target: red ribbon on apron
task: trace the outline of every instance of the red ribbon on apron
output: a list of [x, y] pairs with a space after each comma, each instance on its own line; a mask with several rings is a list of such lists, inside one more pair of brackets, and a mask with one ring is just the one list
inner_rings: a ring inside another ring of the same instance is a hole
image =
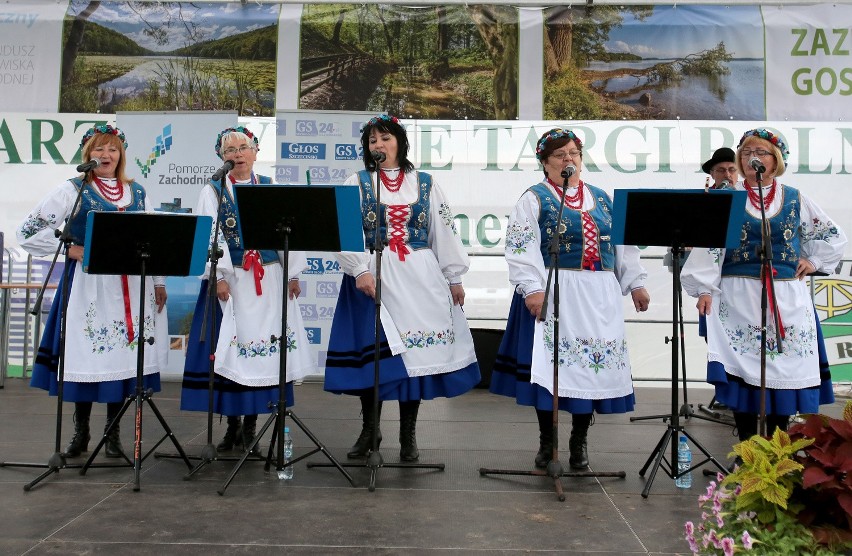
[[247, 250], [244, 255], [243, 264], [243, 269], [247, 271], [253, 268], [254, 280], [255, 281], [256, 293], [258, 296], [262, 295], [262, 290], [261, 281], [264, 276], [265, 272], [263, 268], [262, 260], [258, 251], [254, 250]]
[[130, 303], [129, 288], [128, 277], [122, 274], [121, 279], [124, 308], [127, 329], [128, 343], [132, 343], [135, 336], [132, 319]]
[[[775, 288], [770, 288], [769, 277], [764, 273], [763, 277], [764, 281], [764, 286], [767, 292], [768, 306], [771, 315], [776, 314], [776, 305], [773, 293]], [[781, 339], [785, 339], [785, 330], [781, 319], [780, 310], [778, 310], [778, 322], [780, 335]], [[772, 268], [773, 276], [777, 276], [777, 269]]]

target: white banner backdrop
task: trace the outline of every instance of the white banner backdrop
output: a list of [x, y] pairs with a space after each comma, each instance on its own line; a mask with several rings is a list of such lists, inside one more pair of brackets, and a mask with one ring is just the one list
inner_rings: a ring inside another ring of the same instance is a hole
[[814, 6], [763, 6], [762, 11], [765, 23], [766, 113], [769, 120], [848, 120], [852, 97], [852, 5], [839, 3]]
[[53, 111], [58, 109], [62, 29], [67, 3], [54, 0], [31, 0], [25, 3], [4, 3], [0, 9], [0, 98], [4, 99], [4, 110], [33, 111]]

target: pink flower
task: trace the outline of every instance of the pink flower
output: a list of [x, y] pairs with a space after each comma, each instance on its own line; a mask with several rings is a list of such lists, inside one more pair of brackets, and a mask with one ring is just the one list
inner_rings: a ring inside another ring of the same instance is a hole
[[734, 552], [735, 544], [734, 539], [730, 537], [725, 537], [721, 542], [721, 547], [725, 556], [733, 556]]
[[710, 543], [716, 548], [721, 548], [720, 541], [717, 534], [716, 530], [710, 530], [710, 532], [704, 535], [703, 540], [704, 546], [707, 547]]
[[687, 539], [691, 552], [694, 554], [699, 554], [700, 550], [698, 545], [694, 539], [689, 538]]
[[689, 521], [688, 520], [685, 524], [685, 530], [686, 534], [690, 537], [694, 535], [695, 528], [693, 522]]
[[749, 531], [744, 531], [741, 538], [743, 545], [743, 547], [747, 550], [751, 550], [753, 545], [753, 540], [750, 536], [748, 532]]
[[723, 515], [720, 513], [716, 515], [716, 521], [717, 525], [720, 529], [724, 527], [724, 522]]

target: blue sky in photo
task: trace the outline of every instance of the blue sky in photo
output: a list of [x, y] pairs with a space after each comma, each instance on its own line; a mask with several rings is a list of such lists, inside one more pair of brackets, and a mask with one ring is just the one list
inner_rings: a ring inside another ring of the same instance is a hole
[[712, 48], [723, 41], [727, 50], [735, 58], [763, 58], [763, 25], [759, 6], [691, 5], [675, 6], [655, 6], [653, 15], [640, 22], [628, 11], [621, 12], [624, 18], [623, 26], [612, 28], [605, 46], [609, 52], [627, 52], [646, 58], [674, 58]]
[[[260, 5], [251, 1], [244, 6], [237, 2], [226, 3], [183, 2], [181, 7], [160, 5], [156, 3], [147, 3], [136, 10], [125, 2], [114, 2], [104, 1], [93, 13], [88, 20], [123, 34], [141, 46], [156, 51], [169, 51], [186, 46], [189, 42], [186, 29], [178, 17], [179, 8], [183, 10], [184, 19], [192, 21], [197, 27], [201, 41], [215, 40], [268, 26], [277, 22], [280, 8], [279, 4], [270, 4]], [[155, 25], [166, 20], [166, 13], [171, 14], [172, 24], [166, 29], [169, 41], [163, 45], [159, 45], [143, 32], [147, 27], [142, 18]], [[69, 6], [68, 15], [73, 17], [84, 9], [89, 1], [73, 0]], [[141, 2], [132, 4], [139, 6]]]

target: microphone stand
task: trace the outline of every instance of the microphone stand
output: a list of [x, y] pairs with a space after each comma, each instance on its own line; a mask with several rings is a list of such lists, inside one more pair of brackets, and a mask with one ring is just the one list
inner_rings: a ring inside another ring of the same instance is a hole
[[766, 366], [767, 344], [767, 313], [769, 295], [774, 300], [772, 312], [777, 349], [779, 353], [783, 352], [780, 324], [780, 315], [774, 285], [774, 275], [770, 225], [766, 215], [766, 210], [762, 185], [762, 175], [766, 168], [758, 162], [752, 165], [756, 173], [756, 185], [758, 190], [761, 219], [761, 244], [759, 250], [759, 255], [761, 259], [761, 335], [760, 362], [760, 402], [759, 425], [758, 431], [761, 436], [766, 436]]
[[[215, 354], [219, 327], [217, 322], [218, 318], [217, 304], [218, 298], [216, 286], [218, 282], [217, 278], [218, 262], [225, 254], [218, 244], [221, 221], [222, 204], [226, 185], [225, 178], [234, 165], [231, 161], [226, 161], [220, 169], [211, 177], [211, 181], [221, 181], [220, 186], [217, 192], [217, 207], [212, 240], [208, 256], [210, 264], [204, 312], [198, 342], [207, 342], [208, 352], [208, 400], [207, 423], [207, 443], [201, 452], [200, 456], [187, 456], [191, 459], [199, 459], [199, 463], [184, 476], [184, 480], [188, 480], [205, 466], [215, 461], [238, 461], [242, 458], [231, 456], [219, 456], [216, 446], [213, 441], [213, 415], [215, 388]], [[156, 458], [174, 458], [183, 457], [177, 454], [154, 453]]]
[[[381, 349], [380, 332], [382, 328], [381, 322], [382, 278], [381, 264], [385, 241], [381, 236], [381, 185], [379, 177], [380, 168], [379, 164], [385, 160], [386, 156], [381, 152], [378, 157], [373, 155], [376, 162], [375, 178], [372, 185], [376, 196], [376, 221], [374, 227], [375, 231], [373, 244], [370, 250], [375, 252], [376, 279], [375, 294], [375, 324], [373, 406], [373, 422], [376, 424], [372, 431], [371, 440], [371, 451], [366, 460], [366, 465], [370, 470], [370, 480], [368, 486], [370, 492], [374, 492], [378, 468], [385, 466], [396, 468], [427, 468], [443, 470], [445, 464], [426, 464], [410, 462], [404, 462], [385, 464], [378, 447], [379, 407], [380, 350]], [[400, 172], [404, 171], [400, 167]]]
[[[377, 472], [380, 467], [427, 469], [436, 469], [444, 471], [445, 467], [443, 463], [434, 464], [410, 462], [384, 463], [378, 444], [379, 414], [379, 391], [380, 369], [381, 338], [380, 333], [382, 329], [381, 321], [382, 291], [381, 293], [382, 275], [381, 264], [385, 242], [381, 235], [381, 183], [378, 177], [380, 170], [379, 164], [386, 160], [386, 155], [378, 150], [370, 153], [376, 164], [375, 177], [371, 176], [371, 184], [376, 196], [376, 219], [373, 225], [374, 237], [370, 250], [375, 256], [376, 278], [374, 303], [375, 307], [374, 334], [374, 382], [372, 387], [373, 405], [372, 410], [375, 426], [371, 432], [371, 450], [366, 459], [366, 467], [370, 469], [369, 492], [375, 492]], [[361, 467], [365, 464], [355, 463], [341, 463], [342, 467]], [[331, 465], [323, 463], [309, 463], [307, 467], [322, 467]]]
[[224, 255], [223, 250], [218, 247], [222, 204], [226, 185], [224, 174], [220, 179], [220, 187], [217, 193], [217, 208], [212, 241], [208, 255], [210, 263], [204, 313], [198, 342], [208, 342], [208, 400], [207, 423], [207, 443], [201, 452], [199, 463], [183, 478], [187, 480], [206, 465], [219, 459], [217, 449], [213, 442], [213, 418], [214, 396], [216, 339], [218, 335], [217, 310], [217, 272], [219, 259]]
[[542, 307], [537, 321], [544, 322], [547, 313], [548, 299], [552, 283], [554, 315], [553, 348], [552, 358], [553, 362], [552, 392], [553, 404], [553, 434], [553, 446], [552, 457], [545, 470], [504, 470], [480, 468], [480, 475], [496, 474], [505, 475], [545, 476], [553, 479], [555, 491], [559, 501], [565, 501], [565, 496], [560, 478], [564, 476], [581, 477], [613, 477], [626, 478], [626, 472], [565, 471], [559, 459], [558, 437], [559, 429], [559, 399], [558, 392], [559, 364], [559, 318], [560, 314], [559, 295], [559, 249], [563, 232], [562, 217], [565, 206], [565, 199], [570, 178], [576, 170], [571, 165], [560, 173], [563, 180], [556, 230], [549, 243], [548, 250], [550, 262]]
[[78, 188], [74, 203], [62, 230], [55, 230], [55, 234], [59, 241], [51, 263], [45, 276], [33, 307], [30, 312], [33, 316], [40, 312], [45, 292], [59, 255], [63, 248], [65, 258], [63, 272], [61, 280], [59, 314], [60, 324], [59, 351], [57, 374], [57, 401], [55, 439], [55, 451], [46, 464], [18, 462], [0, 462], [0, 467], [23, 467], [46, 468], [46, 471], [24, 486], [24, 491], [28, 491], [52, 473], [58, 473], [60, 469], [72, 468], [77, 469], [82, 468], [83, 464], [68, 464], [65, 455], [61, 450], [61, 439], [63, 414], [65, 351], [65, 345], [67, 326], [67, 315], [71, 260], [68, 252], [72, 239], [70, 235], [70, 223], [80, 207], [84, 185]]

